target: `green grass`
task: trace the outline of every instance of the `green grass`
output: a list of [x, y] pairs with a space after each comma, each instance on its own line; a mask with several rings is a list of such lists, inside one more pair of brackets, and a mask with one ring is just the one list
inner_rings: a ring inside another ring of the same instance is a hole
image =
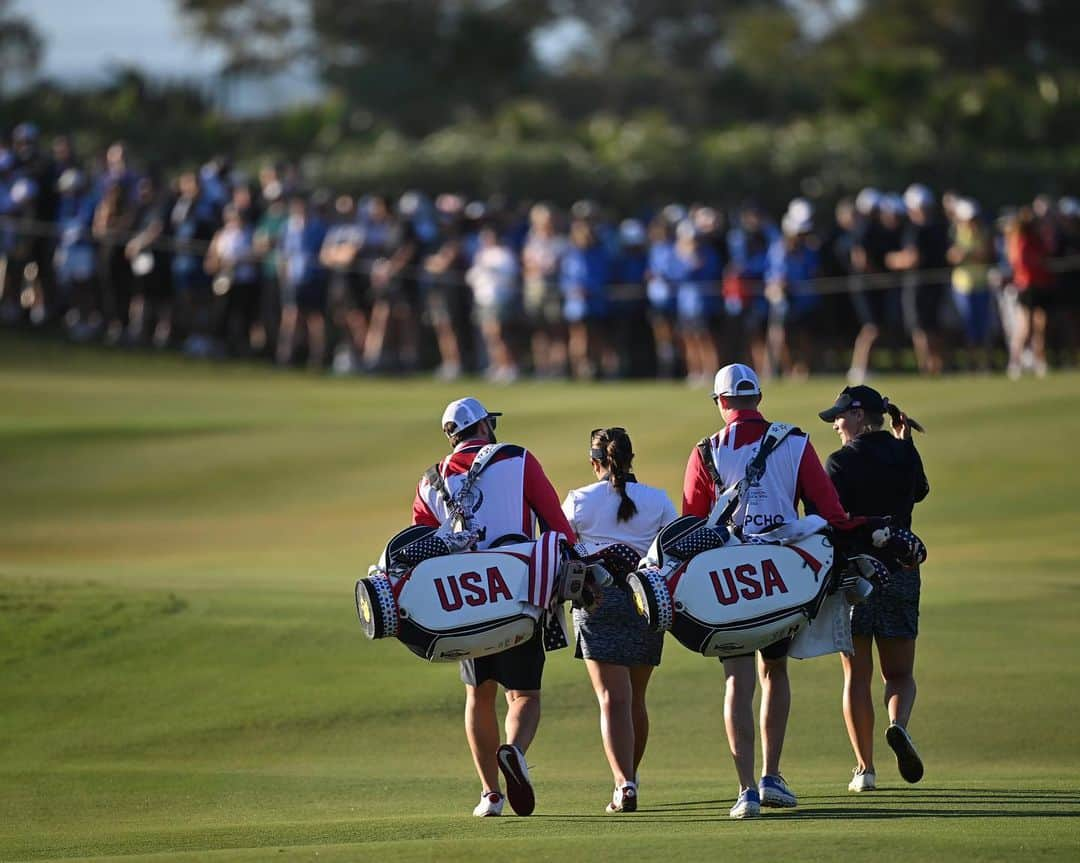
[[[216, 366], [27, 342], [4, 334], [0, 349], [0, 859], [309, 860], [699, 860], [716, 858], [1075, 859], [1080, 855], [1080, 647], [1080, 474], [1072, 457], [1080, 434], [1080, 374], [1061, 374], [1019, 385], [988, 378], [883, 380], [882, 387], [931, 430], [920, 443], [933, 489], [915, 521], [929, 548], [917, 669], [920, 691], [911, 729], [928, 765], [923, 783], [905, 787], [886, 751], [878, 752], [880, 793], [856, 798], [845, 791], [852, 760], [839, 711], [841, 674], [835, 657], [793, 664], [795, 696], [783, 765], [801, 806], [748, 824], [726, 818], [736, 785], [723, 733], [719, 666], [670, 641], [650, 693], [654, 732], [643, 771], [642, 812], [621, 819], [602, 816], [610, 783], [585, 670], [565, 652], [549, 656], [541, 732], [529, 755], [539, 800], [535, 817], [478, 821], [467, 815], [479, 794], [461, 727], [462, 689], [454, 666], [423, 664], [394, 641], [368, 642], [354, 619], [352, 585], [391, 534], [407, 524], [415, 479], [445, 449], [437, 421], [447, 399], [469, 392], [506, 413], [499, 431], [536, 451], [560, 491], [587, 482], [586, 431], [601, 424], [626, 424], [634, 437], [639, 477], [678, 495], [688, 450], [718, 422], [706, 393], [674, 384], [521, 384], [504, 390], [473, 382], [450, 388], [427, 381], [332, 381], [244, 366]], [[806, 426], [822, 456], [835, 448], [835, 437], [814, 415], [840, 387], [835, 379], [769, 387], [766, 414]]]

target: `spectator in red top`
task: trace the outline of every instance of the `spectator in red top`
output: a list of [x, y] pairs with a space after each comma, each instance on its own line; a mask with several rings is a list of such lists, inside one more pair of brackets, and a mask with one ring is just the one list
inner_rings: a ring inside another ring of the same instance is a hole
[[[536, 458], [522, 447], [506, 444], [497, 449], [470, 488], [463, 489], [468, 471], [484, 447], [496, 443], [495, 430], [498, 414], [490, 412], [474, 397], [452, 401], [443, 413], [442, 428], [452, 447], [452, 453], [427, 472], [419, 483], [413, 505], [413, 524], [439, 526], [453, 517], [445, 495], [470, 514], [473, 529], [484, 531], [477, 548], [489, 548], [514, 537], [523, 541], [533, 538], [536, 526], [564, 534], [571, 544], [578, 540], [561, 509], [559, 497]], [[501, 770], [507, 782], [507, 796], [514, 811], [521, 816], [533, 812], [534, 798], [524, 754], [535, 736], [540, 716], [540, 690], [545, 657], [540, 627], [532, 638], [525, 643], [496, 655], [461, 662], [461, 677], [466, 687], [465, 729], [476, 769], [482, 783], [482, 796], [473, 814], [477, 816], [500, 816], [504, 801], [497, 773]], [[504, 686], [508, 707], [505, 722], [507, 744], [501, 745], [495, 703], [498, 685]]]
[[1010, 345], [1009, 377], [1015, 379], [1020, 376], [1024, 351], [1030, 347], [1034, 371], [1037, 377], [1045, 376], [1047, 369], [1045, 345], [1048, 314], [1055, 298], [1055, 282], [1053, 273], [1047, 268], [1047, 259], [1050, 254], [1032, 208], [1023, 207], [1009, 226], [1006, 235], [1006, 248], [1019, 304], [1019, 316]]
[[[786, 658], [790, 643], [789, 637], [761, 650], [761, 722], [764, 771], [759, 783], [755, 781], [753, 700], [755, 685], [755, 662], [752, 654], [722, 660], [726, 679], [724, 713], [726, 730], [740, 784], [739, 798], [729, 813], [734, 819], [758, 816], [761, 806], [794, 807], [798, 801], [781, 776], [779, 765], [790, 707], [790, 689]], [[684, 474], [682, 514], [707, 517], [721, 492], [742, 479], [770, 424], [758, 410], [762, 396], [756, 373], [746, 365], [734, 364], [722, 368], [715, 377], [713, 398], [727, 427], [707, 440], [718, 483], [696, 447], [691, 454]], [[833, 527], [846, 530], [860, 523], [847, 518], [835, 490], [806, 435], [796, 430], [787, 436], [768, 456], [763, 477], [741, 499], [733, 517], [736, 529], [746, 533], [760, 533], [798, 518], [797, 503], [801, 500], [807, 513], [818, 513]]]

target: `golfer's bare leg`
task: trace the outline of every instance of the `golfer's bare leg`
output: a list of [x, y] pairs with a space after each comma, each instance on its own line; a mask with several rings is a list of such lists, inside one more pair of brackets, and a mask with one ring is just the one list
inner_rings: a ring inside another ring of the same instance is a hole
[[649, 665], [639, 665], [630, 667], [630, 674], [632, 689], [632, 711], [634, 731], [634, 776], [636, 777], [647, 745], [649, 734], [649, 719], [646, 703], [646, 691], [654, 667]]
[[906, 728], [909, 720], [916, 694], [916, 684], [913, 675], [913, 669], [915, 654], [915, 639], [882, 638], [877, 641], [881, 671], [885, 684], [884, 699], [890, 721]]
[[493, 680], [488, 680], [475, 687], [466, 684], [465, 726], [466, 734], [476, 769], [485, 790], [499, 790], [499, 774], [496, 753], [500, 743], [498, 723], [495, 707], [495, 700], [498, 684]]
[[600, 726], [605, 753], [617, 787], [621, 787], [634, 776], [634, 755], [635, 733], [632, 711], [632, 691], [629, 670], [624, 666], [590, 660], [585, 661], [600, 708]]
[[762, 659], [760, 663], [760, 672], [762, 691], [760, 723], [762, 742], [764, 774], [774, 776], [780, 773], [780, 762], [790, 710], [791, 696], [786, 656], [775, 660]]
[[871, 637], [856, 635], [853, 639], [854, 653], [851, 657], [841, 654], [845, 678], [843, 696], [843, 714], [850, 741], [860, 769], [871, 772], [874, 768], [873, 753], [874, 711], [871, 686], [874, 666]]
[[729, 746], [733, 757], [741, 788], [756, 788], [757, 782], [754, 771], [754, 731], [753, 698], [756, 680], [753, 655], [723, 660], [725, 683], [724, 717]]
[[540, 719], [541, 706], [539, 690], [506, 690], [506, 697], [508, 708], [505, 720], [506, 741], [524, 753], [534, 739]]

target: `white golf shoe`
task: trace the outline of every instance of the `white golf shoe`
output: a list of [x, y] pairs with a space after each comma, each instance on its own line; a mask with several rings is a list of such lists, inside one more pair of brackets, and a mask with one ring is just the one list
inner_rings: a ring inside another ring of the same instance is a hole
[[497, 791], [486, 791], [482, 793], [479, 804], [473, 809], [473, 815], [477, 817], [492, 817], [501, 815], [505, 799], [503, 795]]
[[876, 790], [876, 774], [872, 771], [865, 771], [857, 767], [853, 769], [853, 777], [848, 786], [848, 790], [852, 792], [864, 792]]
[[628, 782], [619, 788], [616, 788], [613, 794], [612, 802], [608, 804], [605, 811], [610, 814], [623, 812], [628, 813], [637, 811], [638, 800], [636, 783]]

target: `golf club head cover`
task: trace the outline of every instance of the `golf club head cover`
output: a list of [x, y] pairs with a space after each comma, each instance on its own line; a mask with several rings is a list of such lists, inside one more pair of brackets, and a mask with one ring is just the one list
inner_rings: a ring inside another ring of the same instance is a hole
[[[615, 577], [623, 577], [636, 569], [641, 556], [625, 543], [614, 543], [588, 554], [579, 554], [584, 563], [591, 565], [598, 565], [602, 567]], [[581, 549], [580, 543], [575, 549]]]
[[927, 548], [921, 539], [910, 530], [903, 528], [892, 528], [889, 546], [896, 556], [901, 565], [908, 569], [913, 568], [924, 563], [927, 557]]
[[850, 570], [854, 570], [855, 575], [864, 579], [869, 582], [876, 588], [883, 588], [889, 583], [890, 577], [888, 567], [874, 556], [859, 554], [849, 557]]

